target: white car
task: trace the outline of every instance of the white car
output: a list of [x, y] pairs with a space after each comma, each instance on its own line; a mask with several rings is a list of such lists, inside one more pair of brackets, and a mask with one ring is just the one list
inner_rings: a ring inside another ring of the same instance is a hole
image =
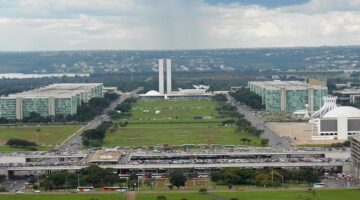
[[15, 194], [23, 194], [25, 192], [18, 190], [20, 191], [16, 191]]
[[34, 190], [34, 193], [40, 193], [42, 191], [38, 190]]

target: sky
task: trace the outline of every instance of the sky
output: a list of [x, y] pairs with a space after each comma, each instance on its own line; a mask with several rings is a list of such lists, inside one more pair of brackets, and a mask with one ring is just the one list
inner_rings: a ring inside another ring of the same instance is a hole
[[335, 45], [360, 45], [360, 0], [0, 0], [0, 51], [74, 50], [166, 50], [189, 49], [240, 48], [275, 47], [285, 47]]

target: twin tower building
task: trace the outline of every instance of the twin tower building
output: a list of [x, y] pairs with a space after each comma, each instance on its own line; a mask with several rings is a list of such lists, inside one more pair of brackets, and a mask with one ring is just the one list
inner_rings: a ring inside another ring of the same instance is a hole
[[166, 67], [166, 94], [171, 94], [172, 92], [172, 78], [171, 59], [159, 59], [159, 93], [164, 95], [165, 93], [164, 82], [165, 84], [164, 70], [165, 65]]

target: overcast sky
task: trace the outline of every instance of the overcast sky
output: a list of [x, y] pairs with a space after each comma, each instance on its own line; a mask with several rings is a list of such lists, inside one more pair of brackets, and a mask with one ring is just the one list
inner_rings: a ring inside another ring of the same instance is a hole
[[189, 49], [222, 48], [272, 47], [312, 46], [331, 45], [360, 45], [360, 0], [0, 0], [0, 50], [61, 50], [124, 49]]

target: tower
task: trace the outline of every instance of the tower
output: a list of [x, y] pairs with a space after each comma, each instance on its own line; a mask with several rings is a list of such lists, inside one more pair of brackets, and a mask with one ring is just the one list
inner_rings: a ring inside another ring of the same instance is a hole
[[159, 59], [159, 71], [158, 69], [159, 73], [159, 92], [160, 94], [164, 94], [164, 67], [163, 65], [164, 61], [163, 59]]
[[166, 72], [167, 76], [166, 74], [167, 84], [167, 94], [171, 94], [172, 92], [172, 76], [171, 78], [172, 74], [171, 63], [171, 59], [166, 59]]

